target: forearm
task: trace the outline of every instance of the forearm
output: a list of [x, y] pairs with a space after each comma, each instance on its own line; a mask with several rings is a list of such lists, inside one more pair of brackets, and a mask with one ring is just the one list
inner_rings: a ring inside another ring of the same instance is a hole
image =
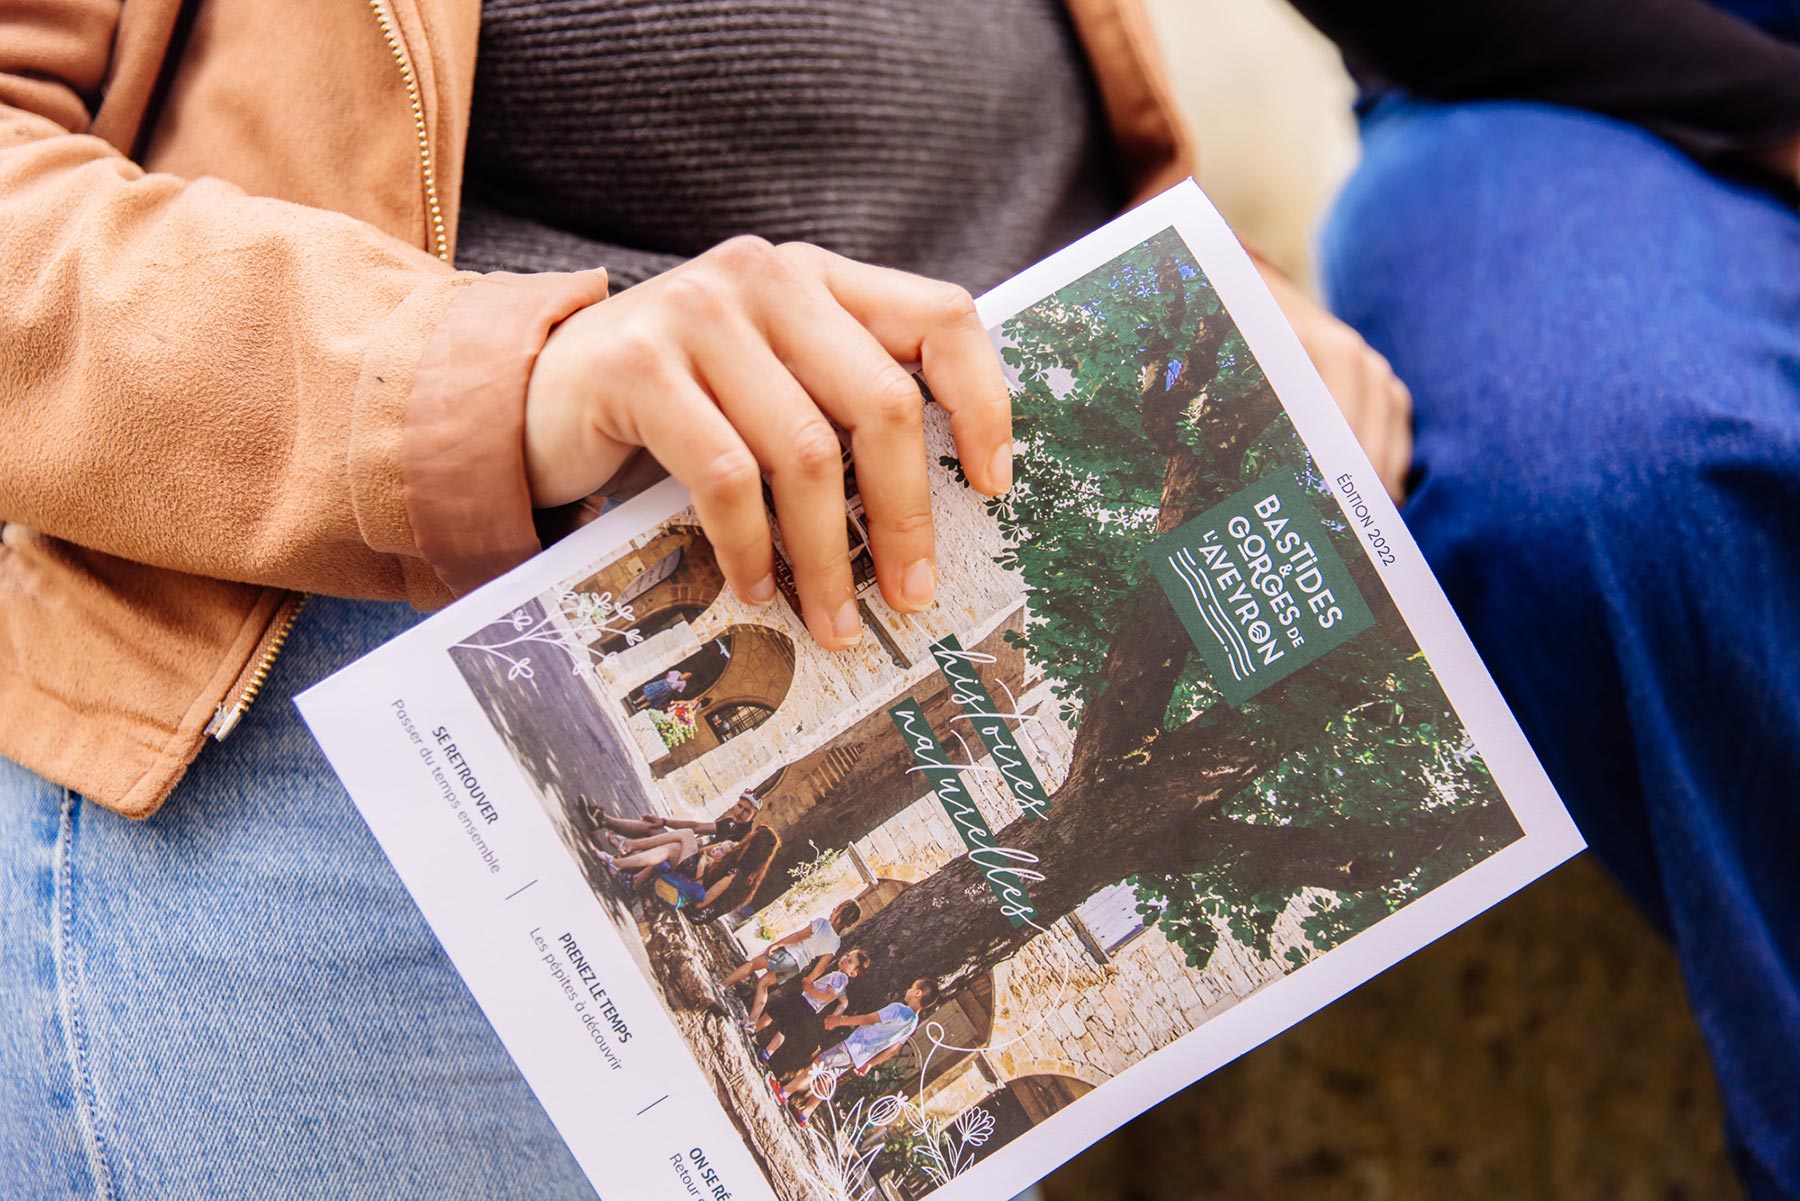
[[1505, 98], [1545, 101], [1590, 109], [1644, 125], [1698, 155], [1749, 154], [1800, 134], [1800, 50], [1701, 0], [1468, 0], [1459, 4], [1419, 5], [1400, 0], [1295, 0], [1296, 7], [1342, 46], [1353, 63], [1419, 94], [1440, 99]]
[[[99, 140], [70, 134], [42, 116], [0, 106], [0, 426], [0, 518], [112, 555], [193, 573], [302, 590], [439, 603], [478, 578], [444, 579], [444, 563], [488, 554], [474, 574], [490, 574], [534, 549], [522, 462], [522, 408], [529, 355], [559, 315], [605, 294], [603, 285], [513, 284], [457, 272], [426, 254], [346, 216], [250, 195], [219, 181], [148, 175]], [[458, 372], [467, 342], [441, 339], [444, 323], [473, 300], [493, 308], [464, 320], [516, 345], [517, 363], [491, 362], [487, 374]], [[426, 451], [448, 407], [492, 440], [468, 450], [460, 480], [446, 478], [447, 463]], [[499, 384], [484, 400], [464, 395], [470, 379]]]

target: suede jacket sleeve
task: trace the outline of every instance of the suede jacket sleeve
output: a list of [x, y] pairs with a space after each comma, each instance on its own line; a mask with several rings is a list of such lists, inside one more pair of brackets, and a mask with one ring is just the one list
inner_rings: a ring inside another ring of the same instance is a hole
[[116, 1], [0, 5], [0, 504], [0, 519], [122, 558], [202, 575], [298, 590], [439, 604], [536, 550], [521, 455], [525, 380], [549, 330], [566, 315], [605, 296], [603, 272], [526, 277], [462, 274], [423, 251], [343, 214], [250, 195], [220, 180], [147, 174], [109, 143], [86, 132], [112, 49]]

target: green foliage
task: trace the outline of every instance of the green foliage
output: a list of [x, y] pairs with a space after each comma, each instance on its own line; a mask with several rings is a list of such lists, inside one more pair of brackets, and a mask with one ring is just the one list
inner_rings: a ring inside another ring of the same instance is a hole
[[887, 1062], [873, 1069], [862, 1077], [848, 1071], [838, 1078], [832, 1097], [832, 1103], [839, 1113], [848, 1112], [859, 1100], [870, 1106], [879, 1098], [895, 1094], [909, 1095], [908, 1085], [915, 1080], [918, 1070], [916, 1056], [907, 1048]]
[[[1220, 334], [1223, 306], [1179, 237], [1169, 229], [1007, 321], [1000, 329], [1001, 354], [1015, 379], [1015, 431], [1022, 444], [1014, 491], [992, 507], [1013, 544], [1005, 563], [1020, 570], [1031, 593], [1027, 627], [1009, 637], [1058, 678], [1070, 722], [1104, 685], [1103, 668], [1120, 628], [1127, 599], [1150, 572], [1142, 549], [1154, 535], [1173, 455], [1201, 464], [1204, 484], [1222, 496], [1278, 470], [1293, 472], [1347, 563], [1366, 558], [1315, 461], [1284, 413], [1247, 439], [1207, 438], [1254, 393], [1266, 397], [1266, 379], [1235, 328]], [[1371, 630], [1283, 686], [1279, 703], [1258, 698], [1242, 710], [1253, 730], [1298, 723], [1323, 735], [1277, 762], [1225, 807], [1223, 816], [1258, 826], [1324, 827], [1389, 832], [1501, 802], [1457, 717], [1415, 646]], [[1174, 941], [1197, 968], [1208, 963], [1223, 933], [1268, 956], [1277, 921], [1303, 885], [1271, 877], [1268, 864], [1226, 841], [1184, 875], [1134, 877], [1142, 915]], [[1311, 948], [1291, 948], [1290, 964], [1328, 948], [1470, 865], [1477, 851], [1430, 851], [1413, 863], [1402, 850], [1345, 841], [1343, 856], [1390, 864], [1390, 880], [1379, 887], [1317, 897], [1301, 924]], [[1221, 700], [1198, 656], [1189, 656], [1163, 716], [1166, 731], [1208, 718]], [[1366, 700], [1346, 708], [1341, 689], [1324, 686], [1343, 679], [1368, 680]]]
[[1003, 323], [1001, 357], [1016, 373], [1014, 433], [1022, 444], [1012, 494], [992, 506], [1013, 547], [1003, 565], [1020, 568], [1033, 595], [1030, 627], [1015, 637], [1038, 662], [1056, 664], [1063, 698], [1086, 702], [1101, 685], [1100, 671], [1128, 593], [1149, 571], [1140, 549], [1151, 536], [1161, 503], [1168, 456], [1145, 427], [1145, 386], [1184, 368], [1180, 356], [1193, 346], [1205, 317], [1219, 313], [1221, 304], [1183, 244], [1171, 229]]
[[[1323, 824], [1397, 834], [1419, 822], [1500, 804], [1484, 761], [1477, 754], [1421, 655], [1415, 651], [1378, 678], [1372, 699], [1323, 721], [1323, 738], [1285, 756], [1224, 806], [1222, 816], [1253, 825], [1307, 827]], [[1299, 888], [1266, 888], [1268, 865], [1249, 853], [1222, 844], [1189, 875], [1137, 878], [1141, 910], [1153, 911], [1165, 934], [1181, 946], [1194, 966], [1204, 966], [1215, 947], [1219, 927], [1261, 955], [1270, 955], [1274, 921]], [[1311, 910], [1300, 924], [1313, 951], [1325, 951], [1471, 866], [1489, 850], [1466, 846], [1434, 852], [1415, 862], [1381, 844], [1363, 845], [1346, 832], [1341, 843], [1342, 858], [1382, 856], [1394, 866], [1393, 879], [1377, 888], [1337, 894]], [[1307, 954], [1293, 947], [1287, 959], [1296, 966]]]
[[[1374, 925], [1399, 907], [1389, 888], [1354, 892], [1328, 898], [1309, 913], [1302, 924], [1308, 943], [1318, 952], [1330, 949], [1352, 936]], [[1288, 953], [1289, 961], [1297, 966], [1307, 957], [1301, 947], [1292, 947]]]
[[789, 875], [794, 884], [785, 895], [787, 909], [796, 912], [807, 912], [821, 899], [830, 896], [840, 885], [840, 865], [845, 855], [844, 849], [835, 847], [821, 849], [813, 843], [814, 855], [789, 868]]

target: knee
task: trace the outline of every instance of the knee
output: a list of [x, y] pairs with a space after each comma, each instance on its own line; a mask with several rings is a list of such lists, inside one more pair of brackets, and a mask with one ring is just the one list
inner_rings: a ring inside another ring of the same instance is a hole
[[1477, 381], [1471, 386], [1485, 397], [1474, 414], [1426, 412], [1421, 418], [1418, 485], [1406, 512], [1407, 523], [1455, 601], [1530, 608], [1542, 618], [1596, 631], [1607, 621], [1607, 609], [1629, 593], [1679, 588], [1685, 575], [1717, 560], [1715, 549], [1734, 535], [1722, 513], [1720, 485], [1758, 436], [1741, 417], [1720, 412], [1710, 395], [1670, 394], [1643, 380], [1634, 387], [1584, 390], [1579, 381], [1562, 395], [1536, 390], [1508, 392], [1503, 381]]

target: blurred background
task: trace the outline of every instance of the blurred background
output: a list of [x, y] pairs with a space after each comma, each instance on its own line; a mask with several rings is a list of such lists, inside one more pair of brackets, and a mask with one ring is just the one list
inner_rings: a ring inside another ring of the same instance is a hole
[[[1733, 1201], [1738, 1197], [1720, 1137], [1717, 1099], [1672, 954], [1591, 861], [1582, 858], [1281, 1037], [1173, 1098], [1061, 1169], [1041, 1186], [1043, 1201], [1563, 1201]], [[1149, 0], [1184, 105], [1200, 135], [1200, 181], [1237, 230], [1296, 277], [1311, 283], [1310, 232], [1357, 158], [1350, 89], [1335, 52], [1279, 0]]]

